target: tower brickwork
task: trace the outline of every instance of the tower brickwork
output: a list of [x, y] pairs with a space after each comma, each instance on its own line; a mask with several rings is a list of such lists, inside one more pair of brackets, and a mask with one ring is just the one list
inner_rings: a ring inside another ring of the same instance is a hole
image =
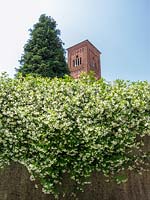
[[90, 42], [87, 40], [86, 40], [73, 46], [67, 49], [68, 51], [68, 65], [70, 72], [70, 73], [73, 78], [77, 78], [80, 76], [81, 72], [83, 72], [87, 73], [93, 70], [96, 78], [97, 79], [101, 78], [101, 69], [100, 56], [101, 52]]

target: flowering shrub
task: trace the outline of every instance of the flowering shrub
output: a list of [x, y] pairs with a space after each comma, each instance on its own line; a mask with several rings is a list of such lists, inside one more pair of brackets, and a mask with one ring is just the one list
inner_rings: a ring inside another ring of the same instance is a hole
[[62, 175], [66, 173], [79, 185], [86, 183], [87, 179], [93, 171], [100, 171], [108, 178], [115, 178], [118, 182], [125, 180], [117, 175], [126, 170], [130, 170], [134, 169], [140, 171], [145, 169], [148, 162], [148, 152], [142, 147], [144, 144], [143, 140], [146, 135], [150, 135], [150, 84], [147, 82], [129, 82], [118, 80], [113, 83], [108, 83], [103, 80], [95, 81], [85, 76], [78, 80], [74, 80], [69, 77], [62, 79], [52, 79], [36, 77], [36, 78], [29, 76], [25, 78], [19, 77], [15, 80], [1, 75], [0, 82], [0, 167], [3, 167], [13, 161], [21, 163], [26, 166], [31, 174], [31, 179], [38, 177], [43, 187], [43, 191], [49, 193], [55, 193], [57, 187], [62, 181]]

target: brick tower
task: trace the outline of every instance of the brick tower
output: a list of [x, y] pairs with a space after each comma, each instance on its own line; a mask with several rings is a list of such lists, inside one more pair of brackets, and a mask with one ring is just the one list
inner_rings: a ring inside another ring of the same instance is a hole
[[94, 71], [96, 79], [102, 78], [101, 77], [101, 71], [100, 56], [101, 52], [91, 43], [87, 40], [84, 41], [73, 46], [67, 49], [68, 51], [68, 67], [70, 71], [70, 73], [73, 78], [77, 78], [79, 77], [81, 72], [85, 72], [87, 73], [90, 71]]

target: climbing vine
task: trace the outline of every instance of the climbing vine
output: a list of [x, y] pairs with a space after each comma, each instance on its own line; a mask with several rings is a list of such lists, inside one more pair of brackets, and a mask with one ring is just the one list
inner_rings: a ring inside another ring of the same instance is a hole
[[127, 170], [136, 170], [139, 172], [147, 168], [149, 156], [148, 151], [144, 151], [144, 138], [150, 136], [150, 85], [147, 81], [141, 82], [132, 82], [117, 80], [113, 83], [109, 83], [102, 79], [97, 81], [89, 77], [84, 76], [80, 79], [74, 80], [69, 77], [62, 79], [55, 78], [53, 79], [29, 76], [25, 78], [21, 76], [13, 80], [4, 75], [0, 77], [0, 168], [4, 167], [12, 161], [18, 162], [26, 166], [31, 174], [31, 180], [38, 178], [41, 182], [44, 192], [49, 193], [56, 194], [57, 187], [62, 181], [63, 174], [66, 172], [75, 183], [80, 186], [86, 183], [88, 177], [95, 171], [100, 171], [108, 178], [115, 178], [119, 182], [125, 180], [117, 175]]

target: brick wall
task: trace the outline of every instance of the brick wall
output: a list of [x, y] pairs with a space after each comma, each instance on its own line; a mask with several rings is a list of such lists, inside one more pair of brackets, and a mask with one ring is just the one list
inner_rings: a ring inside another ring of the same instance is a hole
[[67, 49], [68, 51], [68, 65], [71, 75], [73, 78], [77, 78], [80, 76], [81, 72], [85, 72], [87, 73], [92, 70], [93, 71], [95, 72], [95, 76], [98, 80], [101, 76], [101, 71], [100, 56], [101, 52], [93, 45], [87, 40], [84, 41], [73, 46]]

